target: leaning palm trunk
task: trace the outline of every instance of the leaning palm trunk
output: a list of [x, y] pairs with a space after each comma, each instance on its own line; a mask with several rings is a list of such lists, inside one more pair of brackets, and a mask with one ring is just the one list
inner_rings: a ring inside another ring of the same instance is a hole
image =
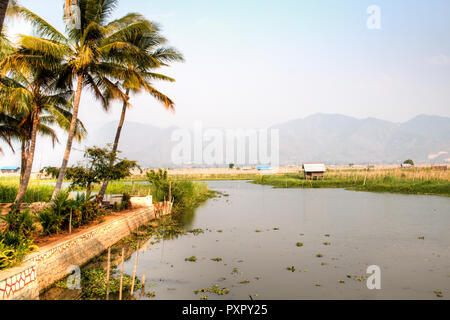
[[32, 131], [31, 138], [31, 142], [28, 154], [27, 153], [26, 165], [25, 169], [23, 173], [23, 177], [21, 177], [18, 193], [15, 200], [15, 207], [19, 208], [25, 197], [26, 190], [27, 190], [30, 178], [33, 164], [37, 133], [39, 119], [39, 115], [36, 113], [33, 117]]
[[[121, 133], [125, 119], [127, 107], [127, 104], [124, 100], [121, 116], [117, 130], [113, 146], [112, 152], [115, 156], [116, 155], [120, 138]], [[103, 183], [98, 195], [100, 200], [101, 199], [102, 199], [106, 191], [107, 187], [109, 183], [109, 179], [108, 179], [103, 182]], [[110, 168], [112, 168], [114, 164], [115, 159], [113, 157], [110, 161]], [[126, 90], [126, 95], [128, 96], [130, 92], [130, 88]]]
[[83, 82], [83, 78], [82, 74], [79, 74], [78, 77], [77, 89], [75, 99], [72, 116], [66, 147], [62, 163], [53, 194], [52, 195], [52, 199], [56, 198], [55, 197], [61, 190], [64, 178], [67, 168], [68, 164], [76, 127], [78, 115], [80, 101], [81, 97]]
[[3, 27], [4, 20], [6, 15], [7, 7], [8, 9], [9, 0], [0, 0], [0, 32], [2, 31]]

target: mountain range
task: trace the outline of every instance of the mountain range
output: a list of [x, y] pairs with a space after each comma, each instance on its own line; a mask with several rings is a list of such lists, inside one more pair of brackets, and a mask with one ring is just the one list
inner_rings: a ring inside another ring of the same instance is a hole
[[[360, 119], [338, 114], [315, 114], [302, 119], [298, 119], [275, 125], [270, 129], [278, 129], [280, 138], [279, 148], [281, 165], [298, 165], [305, 162], [324, 162], [328, 164], [386, 164], [399, 163], [406, 159], [412, 159], [417, 163], [441, 163], [450, 162], [450, 118], [430, 115], [419, 115], [408, 121], [402, 123], [398, 123], [372, 118]], [[160, 128], [147, 124], [127, 122], [122, 133], [119, 148], [128, 159], [138, 160], [143, 167], [174, 167], [171, 158], [171, 151], [176, 142], [171, 142], [171, 136], [176, 127]], [[103, 145], [112, 141], [114, 137], [117, 123], [112, 122], [105, 125], [92, 135], [96, 139], [90, 139], [89, 144]]]

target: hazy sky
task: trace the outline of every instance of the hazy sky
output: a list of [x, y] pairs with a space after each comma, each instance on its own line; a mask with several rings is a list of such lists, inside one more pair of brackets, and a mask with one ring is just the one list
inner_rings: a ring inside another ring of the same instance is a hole
[[[139, 12], [162, 25], [164, 36], [185, 55], [186, 62], [163, 71], [177, 79], [176, 84], [155, 84], [177, 102], [176, 114], [168, 113], [149, 96], [133, 97], [134, 107], [127, 116], [128, 120], [162, 126], [174, 125], [188, 127], [197, 119], [210, 126], [229, 127], [263, 127], [316, 113], [339, 113], [360, 118], [373, 117], [394, 121], [405, 121], [421, 113], [450, 116], [450, 0], [373, 0], [369, 1], [302, 0], [121, 0], [114, 17], [118, 17], [130, 12]], [[119, 119], [119, 105], [106, 115], [89, 95], [85, 94], [82, 100], [80, 116], [91, 132], [103, 123]], [[31, 9], [62, 30], [63, 0], [18, 0], [21, 4]], [[366, 11], [370, 5], [377, 5], [381, 10], [381, 29], [368, 29], [366, 23], [369, 16]], [[28, 33], [30, 29], [18, 21], [9, 27], [16, 32]]]

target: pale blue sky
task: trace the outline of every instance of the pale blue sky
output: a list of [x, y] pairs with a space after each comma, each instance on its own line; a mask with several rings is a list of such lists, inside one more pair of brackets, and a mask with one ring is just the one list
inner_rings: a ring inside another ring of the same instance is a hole
[[[450, 116], [450, 0], [373, 0], [369, 1], [295, 0], [121, 0], [114, 17], [131, 12], [139, 12], [161, 24], [165, 36], [185, 55], [186, 63], [177, 65], [164, 71], [178, 80], [175, 84], [155, 84], [177, 102], [177, 111], [175, 115], [166, 112], [151, 98], [143, 95], [132, 99], [135, 106], [128, 114], [128, 120], [163, 126], [173, 125], [190, 127], [196, 119], [208, 125], [222, 127], [263, 127], [316, 113], [339, 113], [360, 118], [373, 117], [394, 121], [405, 121], [421, 113]], [[105, 115], [88, 94], [83, 96], [80, 118], [86, 122], [89, 131], [93, 131], [102, 123], [118, 119], [119, 107]], [[62, 0], [18, 0], [62, 30]], [[381, 30], [369, 30], [366, 25], [368, 17], [366, 11], [369, 5], [378, 5], [381, 10]], [[14, 23], [13, 31], [27, 32], [22, 24]]]

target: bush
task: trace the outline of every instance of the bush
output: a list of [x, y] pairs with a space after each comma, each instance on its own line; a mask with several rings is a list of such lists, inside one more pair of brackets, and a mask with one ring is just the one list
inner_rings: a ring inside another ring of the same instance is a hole
[[121, 202], [119, 208], [121, 210], [127, 210], [131, 208], [131, 196], [127, 193], [123, 193]]

